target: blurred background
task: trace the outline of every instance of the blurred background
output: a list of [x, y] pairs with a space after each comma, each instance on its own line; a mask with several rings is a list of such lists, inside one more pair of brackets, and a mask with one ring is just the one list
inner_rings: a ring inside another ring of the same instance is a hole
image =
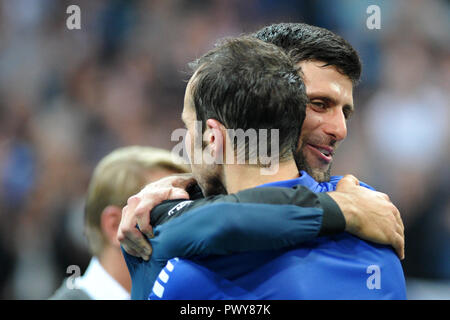
[[[0, 299], [46, 299], [59, 287], [69, 265], [79, 265], [83, 273], [90, 259], [83, 233], [83, 199], [91, 173], [98, 160], [115, 148], [135, 144], [146, 145], [170, 149], [179, 142], [170, 142], [171, 131], [182, 126], [179, 115], [182, 107], [186, 76], [186, 64], [211, 48], [218, 38], [254, 31], [265, 25], [280, 22], [304, 22], [328, 28], [344, 37], [359, 51], [363, 61], [363, 80], [355, 92], [356, 113], [349, 123], [349, 135], [335, 158], [333, 174], [351, 173], [389, 195], [402, 214], [406, 229], [406, 258], [403, 263], [409, 299], [450, 299], [450, 135], [449, 131], [450, 115], [449, 101], [450, 83], [450, 2], [417, 0], [376, 1], [360, 0], [214, 0], [88, 0], [84, 1], [42, 0], [1, 0], [0, 5]], [[381, 8], [381, 30], [368, 30], [366, 7], [375, 3]], [[67, 6], [77, 4], [81, 9], [81, 30], [67, 30]]]

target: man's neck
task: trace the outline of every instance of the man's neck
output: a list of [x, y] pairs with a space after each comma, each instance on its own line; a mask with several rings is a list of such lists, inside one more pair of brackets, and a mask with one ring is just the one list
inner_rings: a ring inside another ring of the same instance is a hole
[[120, 250], [115, 247], [107, 247], [99, 257], [99, 261], [102, 266], [108, 274], [112, 276], [123, 288], [129, 292], [131, 291], [131, 279], [124, 259]]
[[289, 161], [280, 162], [278, 170], [272, 174], [268, 175], [261, 174], [261, 167], [252, 165], [225, 165], [224, 174], [225, 186], [229, 194], [238, 192], [242, 190], [255, 187], [267, 183], [278, 181], [293, 179], [297, 178], [299, 175], [297, 167], [294, 160], [287, 160]]

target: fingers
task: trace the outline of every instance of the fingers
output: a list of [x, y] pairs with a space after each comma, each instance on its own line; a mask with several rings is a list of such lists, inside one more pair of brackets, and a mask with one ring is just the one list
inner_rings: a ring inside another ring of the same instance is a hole
[[[140, 207], [138, 206], [134, 212], [131, 212], [131, 214], [134, 214], [136, 218], [137, 224], [139, 226], [139, 230], [149, 238], [153, 238], [153, 229], [150, 223], [150, 214], [151, 208], [152, 210], [154, 206], [151, 202], [147, 204], [149, 205]], [[150, 210], [147, 208], [150, 207]]]
[[387, 194], [380, 192], [377, 191], [377, 194], [382, 198], [387, 201], [391, 202], [389, 196]]
[[391, 245], [395, 250], [400, 259], [404, 259], [405, 253], [404, 225], [398, 210], [390, 200], [388, 195], [380, 192], [374, 191], [358, 186], [358, 180], [353, 176], [347, 174], [339, 183], [336, 190], [336, 194], [339, 195], [339, 193], [352, 195], [353, 199], [350, 206], [346, 206], [344, 201], [338, 197], [333, 197], [340, 207], [346, 220], [346, 231], [356, 235], [363, 239], [378, 243]]
[[[136, 225], [131, 225], [133, 221], [136, 221], [140, 231], [148, 237], [151, 238], [153, 237], [153, 230], [150, 224], [150, 211], [154, 206], [154, 205], [150, 198], [150, 201], [139, 200], [136, 205], [127, 209], [127, 213], [130, 217], [130, 224], [127, 225], [127, 232], [128, 230], [135, 241], [136, 239], [136, 244], [146, 247], [145, 243], [142, 243], [141, 239], [143, 238], [140, 234], [136, 238], [134, 231]], [[133, 199], [130, 198], [129, 201]], [[142, 199], [141, 197], [138, 198]]]
[[397, 241], [396, 245], [399, 249], [398, 250], [399, 257], [402, 261], [405, 257], [405, 248], [404, 229], [404, 225], [402, 220], [400, 214], [399, 210], [395, 207], [394, 214], [394, 216], [396, 220], [398, 229], [397, 232], [397, 237], [396, 235]]
[[396, 219], [398, 224], [400, 225], [402, 232], [403, 234], [404, 232], [404, 225], [399, 211], [394, 205], [394, 215]]
[[404, 226], [402, 221], [400, 215], [399, 211], [394, 207], [393, 213], [392, 213], [394, 221], [395, 221], [396, 228], [396, 232], [401, 235], [405, 234], [404, 233]]
[[389, 218], [391, 228], [395, 229], [391, 233], [390, 241], [400, 259], [403, 260], [405, 255], [404, 252], [405, 245], [404, 232], [404, 226], [399, 211], [394, 204], [390, 201], [389, 196], [383, 193], [379, 193], [384, 200], [389, 202], [389, 211], [391, 215]]
[[403, 260], [405, 257], [405, 252], [404, 254], [405, 246], [404, 237], [397, 233], [394, 233], [393, 238], [391, 241], [394, 248], [396, 252], [400, 259], [401, 260]]
[[402, 230], [400, 225], [396, 223], [396, 229], [393, 233], [391, 241], [392, 245], [395, 249], [398, 255], [401, 260], [404, 259], [404, 249], [405, 243], [403, 230]]
[[390, 225], [393, 229], [390, 233], [390, 243], [395, 250], [400, 259], [403, 260], [405, 256], [404, 252], [405, 248], [404, 227], [398, 209], [390, 202], [391, 208], [391, 216], [389, 217]]
[[355, 185], [359, 185], [359, 180], [354, 176], [350, 174], [348, 174], [346, 175], [342, 178], [346, 180], [343, 181], [348, 181], [354, 184]]
[[141, 257], [145, 260], [148, 260], [152, 252], [151, 246], [144, 235], [151, 239], [153, 236], [153, 229], [150, 223], [151, 219], [151, 210], [163, 201], [170, 199], [189, 199], [189, 195], [184, 189], [195, 181], [191, 174], [181, 174], [162, 179], [146, 186], [137, 194], [129, 198], [126, 205], [122, 211], [122, 218], [120, 223], [117, 237], [125, 251], [131, 255]]
[[378, 195], [383, 199], [388, 202], [388, 204], [390, 207], [390, 212], [391, 212], [396, 224], [398, 228], [397, 231], [399, 234], [403, 234], [404, 232], [404, 225], [399, 211], [395, 205], [391, 202], [390, 198], [387, 194], [379, 192], [378, 191]]
[[126, 245], [122, 245], [122, 246], [126, 252], [130, 255], [140, 258], [140, 255], [134, 250], [130, 248], [125, 246]]
[[170, 188], [178, 188], [185, 189], [192, 184], [195, 184], [196, 182], [191, 173], [186, 174], [179, 174], [166, 177], [159, 180], [151, 183], [146, 186], [137, 194], [145, 197], [145, 195], [154, 193], [155, 192], [163, 190], [166, 190]]
[[185, 189], [190, 185], [194, 183], [196, 183], [196, 181], [193, 177], [192, 174], [188, 173], [189, 174], [182, 174], [175, 176], [175, 178], [172, 182], [171, 186], [180, 188]]
[[168, 199], [189, 199], [189, 195], [184, 189], [180, 188], [172, 188], [169, 190]]
[[149, 215], [143, 215], [136, 217], [133, 213], [141, 198], [135, 196], [128, 198], [128, 203], [122, 210], [122, 216], [120, 224], [118, 229], [117, 238], [126, 252], [130, 254], [135, 256], [139, 256], [146, 260], [148, 260], [151, 254], [152, 250], [150, 245], [141, 232], [137, 229], [136, 225], [139, 217], [139, 221], [143, 226], [146, 224], [145, 220], [145, 216], [147, 216], [149, 220]]
[[355, 176], [351, 175], [347, 174], [349, 175], [345, 175], [338, 183], [336, 187], [336, 191], [342, 191], [348, 187], [359, 186], [359, 181]]
[[[166, 200], [179, 199], [189, 199], [189, 195], [184, 189], [171, 187], [169, 188], [149, 189], [143, 190], [139, 193], [141, 199], [138, 204], [134, 211], [136, 216], [139, 215], [148, 215], [153, 209], [157, 205]], [[140, 223], [139, 225], [140, 229], [142, 226]], [[149, 220], [150, 223], [150, 217]]]
[[121, 239], [121, 244], [125, 251], [131, 255], [143, 258], [144, 260], [148, 260], [152, 253], [152, 249], [150, 245], [142, 234], [137, 228], [132, 229], [134, 230], [127, 231], [120, 235]]
[[140, 231], [144, 234], [149, 238], [153, 238], [153, 229], [151, 225], [150, 224], [150, 213], [147, 211], [143, 212], [137, 213], [137, 223]]
[[127, 240], [126, 241], [122, 243], [122, 246], [126, 252], [130, 255], [134, 256], [138, 258], [142, 258], [143, 260], [148, 261], [150, 257], [150, 255], [148, 255], [138, 252], [135, 245], [131, 242]]
[[382, 197], [389, 202], [391, 206], [391, 210], [392, 218], [395, 229], [395, 231], [392, 236], [391, 243], [394, 248], [399, 256], [400, 260], [403, 260], [405, 256], [404, 250], [405, 250], [404, 227], [404, 225], [400, 215], [400, 213], [396, 206], [390, 202], [389, 196], [385, 194], [382, 194]]
[[[126, 224], [124, 222], [123, 229], [124, 233], [128, 232], [132, 238], [132, 240], [136, 240], [135, 244], [140, 245], [142, 237], [137, 237], [133, 235], [134, 231], [136, 228], [136, 223], [138, 226], [140, 231], [146, 235], [147, 237], [152, 238], [153, 234], [152, 226], [150, 224], [150, 209], [154, 206], [151, 202], [145, 201], [143, 196], [139, 192], [137, 195], [133, 196], [128, 199], [128, 205], [123, 210], [123, 214], [125, 213], [127, 215]], [[143, 246], [147, 247], [144, 242]]]

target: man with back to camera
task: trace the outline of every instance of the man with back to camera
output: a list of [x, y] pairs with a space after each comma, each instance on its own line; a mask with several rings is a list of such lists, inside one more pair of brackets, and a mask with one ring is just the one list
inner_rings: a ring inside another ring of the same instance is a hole
[[[224, 189], [230, 194], [262, 184], [283, 180], [271, 185], [278, 187], [289, 187], [300, 184], [322, 191], [334, 190], [338, 179], [320, 185], [304, 172], [300, 178], [293, 156], [298, 140], [298, 127], [303, 121], [306, 97], [298, 97], [303, 85], [300, 79], [295, 80], [296, 71], [293, 67], [287, 68], [285, 57], [278, 48], [247, 38], [241, 38], [226, 42], [200, 59], [186, 91], [183, 119], [192, 137], [197, 136], [193, 129], [195, 119], [201, 119], [203, 127], [212, 129], [213, 133], [208, 134], [206, 143], [213, 157], [236, 149], [226, 141], [225, 129], [280, 128], [280, 168], [276, 176], [258, 176], [259, 165], [199, 165], [192, 163], [193, 172], [204, 194], [216, 193], [217, 190]], [[284, 299], [321, 298], [355, 297], [355, 289], [361, 298], [404, 298], [404, 279], [400, 264], [392, 251], [388, 247], [372, 245], [344, 233], [335, 238], [325, 237], [301, 249], [255, 253], [214, 258], [198, 259], [193, 261], [174, 260], [161, 274], [153, 289], [153, 294], [160, 298], [214, 298]], [[223, 202], [197, 209], [190, 212], [156, 229], [155, 237], [151, 241], [157, 256], [156, 246], [166, 247], [159, 237], [171, 232], [187, 221], [197, 221], [194, 225], [209, 224], [209, 220], [202, 220], [205, 212], [215, 211], [218, 218], [233, 211], [235, 205]], [[367, 264], [377, 262], [387, 273], [382, 291], [360, 291], [360, 279], [344, 276], [348, 274], [361, 276], [361, 268]], [[318, 279], [336, 272], [333, 278], [336, 288], [348, 285], [348, 293], [338, 297], [337, 292], [323, 287], [306, 285], [309, 290], [305, 291], [305, 279]], [[132, 275], [144, 272], [146, 262], [127, 256], [127, 263]], [[203, 290], [197, 292], [182, 290], [187, 278], [197, 279]], [[259, 212], [259, 218], [263, 218], [263, 212], [273, 210], [266, 205], [239, 205]], [[341, 255], [337, 264], [325, 258], [329, 253]], [[305, 277], [298, 276], [289, 266], [292, 262], [295, 268], [304, 269]], [[278, 212], [295, 210], [290, 206], [278, 206]], [[316, 263], [312, 277], [307, 276], [311, 263]], [[188, 151], [195, 152], [190, 139], [187, 139]], [[274, 272], [274, 276], [265, 282], [266, 275]], [[351, 264], [342, 263], [349, 258], [355, 261]], [[282, 290], [275, 289], [280, 283], [284, 285]], [[238, 270], [229, 266], [235, 266], [239, 260]], [[292, 83], [299, 92], [292, 91]], [[303, 259], [305, 254], [306, 249], [308, 259]], [[284, 233], [293, 232], [287, 228]], [[165, 282], [164, 287], [158, 280]], [[166, 271], [172, 272], [169, 277]]]
[[58, 290], [48, 299], [57, 300], [125, 300], [130, 299], [131, 280], [116, 237], [118, 227], [120, 222], [122, 207], [126, 204], [127, 198], [138, 191], [144, 186], [149, 183], [171, 174], [189, 172], [187, 167], [174, 162], [169, 151], [150, 147], [132, 146], [117, 149], [108, 154], [97, 164], [90, 182], [86, 198], [84, 231], [88, 241], [89, 248], [93, 256], [87, 269], [83, 276], [77, 279], [70, 285], [66, 280]]

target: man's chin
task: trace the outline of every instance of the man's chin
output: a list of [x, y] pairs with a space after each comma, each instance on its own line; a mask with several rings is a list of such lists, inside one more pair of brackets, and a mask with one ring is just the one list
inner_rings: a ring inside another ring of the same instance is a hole
[[313, 168], [308, 169], [310, 170], [305, 170], [308, 174], [318, 182], [326, 182], [330, 180], [330, 176], [331, 166], [328, 166], [328, 168], [324, 170], [323, 169]]
[[325, 165], [322, 163], [318, 164], [318, 166], [311, 164], [315, 161], [307, 161], [307, 157], [305, 157], [302, 151], [295, 153], [295, 160], [299, 171], [305, 171], [313, 178], [318, 182], [326, 182], [330, 180], [331, 164]]

